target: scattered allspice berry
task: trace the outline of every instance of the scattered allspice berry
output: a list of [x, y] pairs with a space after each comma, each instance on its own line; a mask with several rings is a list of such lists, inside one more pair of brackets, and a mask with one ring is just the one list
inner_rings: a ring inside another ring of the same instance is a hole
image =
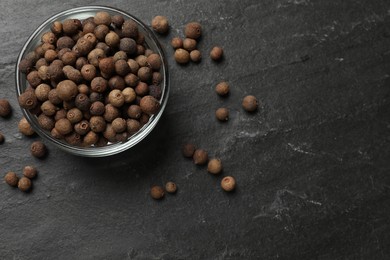
[[177, 63], [181, 64], [185, 64], [189, 62], [190, 60], [190, 55], [188, 51], [184, 49], [180, 48], [176, 49], [176, 50], [174, 54], [174, 57]]
[[228, 121], [229, 117], [229, 110], [226, 108], [218, 108], [215, 113], [217, 119], [222, 122]]
[[221, 59], [223, 55], [223, 49], [221, 47], [217, 46], [213, 47], [210, 53], [210, 56], [212, 60], [217, 61], [221, 60]]
[[225, 96], [229, 94], [229, 90], [230, 90], [229, 84], [225, 81], [221, 81], [223, 82], [218, 83], [215, 88], [216, 93], [221, 96]]
[[164, 196], [164, 189], [160, 186], [155, 185], [151, 187], [150, 193], [152, 198], [158, 200], [163, 198]]
[[160, 104], [157, 99], [152, 96], [148, 95], [143, 97], [142, 98], [140, 101], [140, 106], [142, 111], [147, 114], [151, 115], [157, 113], [160, 108]]
[[171, 193], [171, 194], [176, 192], [177, 190], [177, 186], [174, 182], [170, 181], [168, 182], [167, 182], [165, 186], [165, 190], [169, 193]]
[[12, 109], [10, 104], [8, 100], [4, 99], [0, 99], [0, 116], [3, 117], [8, 117], [11, 113]]
[[234, 190], [236, 185], [236, 182], [234, 178], [230, 176], [227, 176], [223, 178], [221, 182], [221, 186], [223, 190], [229, 192]]
[[155, 16], [152, 20], [151, 27], [152, 25], [153, 30], [160, 34], [165, 34], [168, 32], [169, 28], [169, 23], [166, 17], [158, 15], [159, 16]]
[[222, 163], [220, 159], [214, 158], [208, 162], [207, 172], [208, 171], [209, 173], [216, 174], [214, 175], [221, 173], [222, 169]]
[[195, 145], [191, 143], [188, 143], [184, 144], [182, 148], [182, 152], [183, 156], [188, 158], [192, 158], [196, 149]]
[[21, 191], [26, 192], [30, 190], [32, 185], [32, 183], [30, 179], [26, 177], [21, 177], [19, 181], [17, 185], [18, 185], [18, 187]]
[[5, 175], [4, 179], [7, 184], [11, 186], [16, 187], [18, 184], [19, 179], [16, 174], [15, 172], [9, 172]]
[[246, 95], [248, 96], [245, 96], [242, 102], [242, 107], [248, 112], [253, 112], [257, 110], [258, 106], [258, 101], [255, 96], [251, 95]]
[[196, 22], [191, 22], [187, 24], [186, 25], [184, 29], [184, 33], [187, 38], [196, 39], [197, 39], [201, 36], [202, 32], [202, 28], [200, 23]]
[[196, 63], [200, 62], [202, 57], [201, 54], [201, 52], [200, 51], [195, 49], [196, 50], [192, 50], [190, 53], [190, 57], [191, 61], [195, 62]]
[[26, 136], [30, 136], [35, 134], [35, 132], [25, 117], [23, 117], [19, 122], [18, 124], [18, 128], [21, 133]]
[[208, 161], [208, 154], [205, 150], [201, 149], [196, 149], [193, 155], [193, 160], [196, 165], [203, 165], [207, 163]]
[[37, 175], [37, 169], [33, 166], [25, 166], [23, 169], [23, 175], [28, 178], [31, 179], [35, 178]]
[[47, 149], [45, 145], [40, 141], [35, 141], [31, 144], [30, 149], [31, 153], [34, 157], [41, 158], [45, 157], [46, 153], [47, 153]]
[[172, 38], [171, 42], [171, 46], [175, 49], [182, 48], [183, 46], [183, 40], [179, 37], [175, 37], [173, 38]]

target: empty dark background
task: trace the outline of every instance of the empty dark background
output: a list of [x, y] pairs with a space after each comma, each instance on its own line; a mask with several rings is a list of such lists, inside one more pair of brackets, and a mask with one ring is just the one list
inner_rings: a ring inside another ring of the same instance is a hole
[[[2, 0], [0, 4], [0, 98], [8, 98], [13, 107], [13, 115], [7, 119], [0, 118], [0, 129], [7, 141], [0, 146], [0, 176], [11, 170], [20, 173], [24, 165], [33, 164], [40, 170], [32, 192], [25, 194], [0, 181], [0, 259], [303, 259], [388, 259], [390, 255], [390, 44], [390, 2], [385, 0], [316, 1], [312, 0], [236, 1], [40, 1]], [[171, 91], [168, 105], [160, 122], [150, 135], [135, 147], [118, 155], [100, 159], [74, 157], [49, 145], [50, 155], [44, 160], [38, 160], [29, 155], [29, 145], [39, 137], [27, 138], [18, 133], [17, 124], [22, 115], [16, 100], [14, 74], [17, 55], [32, 31], [51, 15], [81, 5], [100, 4], [111, 5], [133, 14], [148, 24], [155, 15], [166, 15], [172, 28], [168, 37], [159, 37], [167, 54], [171, 78]], [[183, 27], [189, 21], [200, 21], [205, 32], [198, 46], [204, 56], [201, 63], [181, 67], [174, 62], [170, 39], [175, 36], [183, 36]], [[225, 165], [222, 176], [213, 176], [182, 157], [180, 147], [189, 140], [208, 151], [211, 157], [220, 157]], [[174, 180], [180, 189], [176, 195], [167, 195], [163, 201], [153, 201], [149, 195], [150, 185], [163, 183]], [[254, 94], [261, 102], [261, 109], [255, 114], [244, 113], [240, 102], [246, 94]], [[218, 185], [224, 175], [234, 175], [238, 184], [236, 192], [227, 195]], [[214, 86], [223, 79], [231, 84], [231, 95], [223, 100], [214, 93]], [[225, 61], [215, 64], [207, 56], [213, 45], [222, 45], [225, 51]], [[220, 124], [214, 117], [214, 110], [222, 105], [230, 109], [230, 121]]]

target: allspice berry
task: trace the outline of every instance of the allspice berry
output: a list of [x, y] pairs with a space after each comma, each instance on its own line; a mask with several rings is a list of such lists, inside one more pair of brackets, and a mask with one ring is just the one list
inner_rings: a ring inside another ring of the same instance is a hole
[[25, 166], [23, 169], [23, 175], [28, 178], [31, 179], [35, 178], [37, 175], [37, 169], [33, 166]]
[[193, 155], [193, 160], [196, 165], [203, 165], [207, 163], [208, 161], [208, 154], [205, 150], [201, 149], [196, 149]]
[[118, 89], [113, 89], [108, 95], [108, 100], [110, 104], [111, 104], [115, 107], [120, 107], [124, 104], [125, 100], [124, 95], [123, 97], [122, 91]]
[[245, 96], [242, 102], [242, 107], [248, 112], [253, 112], [257, 110], [258, 106], [258, 101], [255, 96], [251, 95], [246, 95], [248, 96]]
[[230, 88], [228, 83], [224, 81], [223, 81], [219, 83], [218, 83], [215, 88], [216, 93], [221, 96], [225, 96], [229, 94], [229, 92]]
[[66, 135], [72, 132], [73, 128], [72, 123], [66, 118], [62, 118], [55, 122], [55, 128], [60, 134], [65, 135]]
[[185, 38], [183, 41], [183, 48], [188, 51], [192, 51], [196, 49], [197, 44], [196, 40], [189, 38]]
[[22, 179], [21, 177], [18, 183], [18, 186], [19, 190], [24, 191], [22, 192], [26, 192], [30, 190], [32, 185], [32, 183], [30, 179], [26, 177], [22, 177]]
[[56, 88], [58, 97], [64, 101], [69, 101], [73, 99], [78, 93], [78, 89], [77, 84], [70, 80], [64, 80], [60, 82], [59, 82]]
[[0, 99], [0, 116], [3, 117], [8, 117], [11, 113], [12, 109], [8, 100], [4, 99]]
[[190, 22], [185, 26], [184, 33], [187, 38], [196, 39], [197, 39], [201, 36], [202, 32], [202, 28], [200, 24], [201, 23], [195, 22]]
[[165, 190], [169, 193], [173, 194], [174, 193], [177, 191], [177, 186], [174, 182], [170, 181], [168, 182], [167, 182], [165, 186]]
[[45, 145], [40, 141], [35, 141], [31, 144], [30, 149], [31, 153], [34, 157], [41, 158], [45, 157], [46, 153], [47, 153], [47, 149]]
[[192, 158], [196, 149], [195, 145], [191, 143], [188, 143], [184, 144], [182, 148], [182, 152], [183, 156], [188, 158]]
[[160, 186], [155, 185], [151, 187], [150, 193], [151, 197], [156, 200], [162, 199], [164, 197], [164, 193], [165, 193], [163, 188]]
[[35, 132], [25, 117], [24, 117], [19, 121], [18, 126], [18, 128], [21, 133], [26, 136], [30, 136], [34, 134], [35, 134]]
[[155, 71], [159, 71], [161, 67], [161, 60], [159, 55], [155, 53], [152, 54], [147, 57], [147, 61], [151, 68]]
[[158, 15], [160, 16], [155, 16], [152, 20], [151, 27], [152, 25], [153, 30], [160, 34], [165, 34], [167, 33], [169, 29], [169, 25], [168, 21], [166, 17], [162, 16]]
[[5, 175], [4, 179], [7, 184], [11, 186], [16, 187], [18, 183], [19, 179], [16, 174], [15, 172], [9, 172]]
[[109, 26], [111, 23], [111, 17], [109, 13], [104, 11], [99, 11], [101, 12], [97, 12], [94, 17], [94, 23], [98, 25], [103, 24], [107, 26]]
[[127, 128], [127, 124], [125, 119], [121, 118], [117, 117], [119, 118], [114, 119], [111, 124], [113, 129], [116, 133], [120, 133], [124, 132]]
[[214, 158], [208, 162], [207, 172], [214, 174], [218, 174], [221, 173], [222, 169], [222, 163], [220, 159]]
[[140, 104], [141, 110], [145, 113], [151, 115], [151, 114], [155, 114], [159, 111], [160, 107], [160, 104], [158, 100], [152, 96], [148, 95], [141, 98]]
[[223, 121], [228, 121], [229, 117], [229, 110], [226, 108], [218, 108], [215, 113], [217, 119], [220, 121], [225, 122]]
[[172, 38], [171, 42], [171, 46], [175, 49], [182, 48], [183, 46], [183, 41], [182, 39], [178, 37], [173, 37], [175, 38]]
[[189, 62], [190, 60], [190, 55], [188, 51], [184, 49], [180, 48], [176, 49], [176, 50], [174, 54], [174, 57], [177, 63], [181, 64], [185, 64]]
[[223, 49], [221, 47], [217, 46], [213, 47], [210, 53], [210, 56], [212, 60], [217, 61], [221, 60], [221, 59], [223, 55]]
[[26, 91], [19, 95], [18, 100], [20, 106], [25, 109], [31, 109], [35, 108], [38, 102], [38, 101], [34, 92], [35, 91]]
[[200, 62], [202, 57], [201, 54], [201, 52], [200, 51], [195, 49], [196, 50], [192, 50], [190, 53], [190, 57], [191, 61], [195, 62], [196, 63]]
[[236, 185], [236, 182], [234, 178], [230, 176], [228, 176], [224, 177], [221, 181], [221, 186], [223, 190], [229, 192], [234, 190]]

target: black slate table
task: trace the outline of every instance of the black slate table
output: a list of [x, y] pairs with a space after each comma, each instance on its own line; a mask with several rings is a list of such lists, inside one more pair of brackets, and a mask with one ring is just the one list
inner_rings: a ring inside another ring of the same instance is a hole
[[[390, 2], [385, 0], [318, 1], [313, 0], [233, 1], [81, 1], [20, 1], [2, 0], [0, 4], [0, 97], [9, 99], [13, 108], [13, 115], [7, 119], [0, 118], [0, 130], [7, 140], [0, 147], [0, 172], [2, 177], [8, 171], [21, 172], [23, 165], [34, 164], [40, 170], [32, 192], [27, 194], [0, 182], [0, 259], [359, 259], [389, 259], [390, 252]], [[115, 156], [97, 159], [72, 156], [49, 145], [49, 156], [43, 160], [37, 160], [28, 153], [29, 145], [40, 137], [26, 138], [17, 131], [17, 124], [22, 116], [16, 100], [14, 74], [16, 58], [22, 46], [34, 29], [50, 15], [79, 5], [106, 4], [130, 12], [148, 24], [155, 15], [165, 15], [170, 19], [171, 29], [169, 36], [159, 37], [167, 54], [171, 78], [171, 91], [168, 105], [159, 124], [149, 136], [134, 148]], [[199, 47], [203, 54], [203, 62], [183, 67], [176, 64], [169, 44], [172, 37], [183, 36], [182, 28], [188, 21], [199, 21], [205, 29]], [[211, 157], [220, 157], [225, 170], [221, 176], [214, 176], [182, 157], [180, 150], [182, 144], [189, 141], [207, 150]], [[180, 189], [176, 195], [167, 195], [163, 201], [154, 201], [149, 195], [150, 185], [163, 183], [174, 180]], [[245, 113], [241, 107], [241, 98], [251, 93], [261, 99], [261, 109], [254, 114]], [[237, 179], [237, 190], [232, 194], [221, 191], [220, 180], [228, 174]], [[222, 79], [231, 84], [231, 95], [225, 99], [218, 98], [213, 87]], [[220, 63], [213, 63], [207, 55], [213, 45], [222, 45], [225, 51], [225, 59]], [[221, 105], [230, 108], [230, 120], [224, 124], [216, 121], [213, 111]]]

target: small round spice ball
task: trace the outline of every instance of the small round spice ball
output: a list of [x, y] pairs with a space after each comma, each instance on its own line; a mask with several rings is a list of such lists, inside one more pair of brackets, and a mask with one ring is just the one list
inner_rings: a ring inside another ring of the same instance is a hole
[[229, 94], [229, 92], [230, 88], [228, 83], [224, 81], [223, 81], [219, 83], [218, 83], [215, 88], [216, 93], [221, 96], [225, 96]]
[[213, 47], [210, 53], [210, 56], [212, 60], [217, 61], [221, 60], [221, 59], [223, 55], [223, 49], [221, 47], [217, 46]]
[[135, 119], [127, 119], [126, 121], [127, 127], [127, 131], [129, 134], [133, 134], [137, 132], [138, 132], [138, 131], [141, 127], [140, 121], [139, 121]]
[[103, 115], [103, 118], [108, 122], [112, 122], [115, 118], [119, 117], [120, 113], [118, 109], [111, 104], [107, 104], [106, 106], [105, 104], [105, 111]]
[[141, 67], [138, 71], [137, 75], [141, 81], [145, 82], [149, 82], [150, 81], [152, 77], [152, 73], [153, 73], [151, 69], [152, 68], [146, 67]]
[[37, 169], [33, 166], [25, 166], [23, 169], [23, 175], [28, 178], [31, 179], [35, 178], [37, 175]]
[[188, 51], [184, 49], [180, 48], [176, 49], [176, 50], [174, 54], [174, 57], [177, 63], [181, 64], [185, 64], [189, 62], [190, 60], [190, 55]]
[[112, 48], [116, 48], [119, 44], [120, 40], [120, 38], [118, 34], [112, 31], [110, 31], [105, 37], [105, 42], [108, 46]]
[[169, 28], [169, 24], [167, 18], [163, 16], [156, 16], [152, 19], [152, 23], [151, 23], [153, 30], [160, 34], [165, 34], [168, 32]]
[[70, 80], [64, 80], [60, 82], [59, 82], [56, 88], [58, 97], [64, 101], [69, 101], [73, 99], [78, 93], [78, 89], [77, 84]]
[[201, 36], [202, 32], [202, 28], [200, 24], [201, 23], [196, 22], [192, 22], [187, 24], [186, 25], [184, 31], [186, 37], [189, 38], [193, 39], [197, 39]]
[[196, 149], [195, 145], [191, 143], [187, 143], [182, 146], [182, 152], [183, 156], [188, 158], [192, 158]]
[[122, 93], [125, 99], [125, 103], [129, 103], [133, 102], [136, 98], [136, 93], [133, 88], [129, 87], [128, 87], [124, 89], [123, 88]]
[[121, 91], [122, 90], [117, 89], [113, 89], [108, 95], [108, 99], [110, 104], [111, 104], [115, 107], [120, 107], [124, 104], [125, 100], [125, 99]]
[[47, 149], [45, 145], [40, 141], [35, 141], [31, 144], [30, 149], [32, 156], [39, 158], [41, 158], [45, 157], [46, 153], [47, 153]]
[[0, 99], [0, 116], [3, 117], [8, 117], [11, 113], [12, 109], [10, 104], [8, 100], [4, 99]]
[[156, 200], [162, 199], [164, 196], [164, 189], [160, 186], [155, 185], [151, 187], [150, 193], [151, 197]]
[[196, 165], [203, 165], [207, 163], [208, 161], [208, 154], [205, 150], [201, 149], [196, 149], [193, 155], [193, 160]]
[[106, 128], [106, 122], [102, 116], [92, 116], [89, 120], [90, 127], [93, 132], [98, 133], [103, 132]]
[[196, 40], [189, 38], [185, 38], [183, 41], [183, 48], [188, 51], [191, 51], [196, 49], [197, 42], [196, 41]]
[[103, 102], [99, 101], [96, 101], [92, 103], [89, 109], [91, 115], [94, 116], [99, 115], [103, 115], [105, 111], [105, 106]]
[[4, 179], [7, 184], [11, 186], [16, 187], [18, 183], [19, 179], [16, 174], [15, 172], [9, 172], [5, 175]]
[[142, 114], [142, 110], [141, 110], [140, 106], [133, 104], [134, 105], [130, 105], [127, 111], [127, 115], [131, 118], [134, 119], [138, 119], [140, 118]]
[[142, 98], [140, 102], [140, 106], [143, 112], [150, 115], [153, 114], [157, 113], [160, 108], [160, 104], [158, 100], [152, 96], [148, 95], [143, 97]]
[[179, 37], [175, 37], [173, 38], [172, 38], [171, 42], [171, 46], [175, 49], [182, 48], [183, 46], [183, 40]]
[[101, 12], [97, 12], [94, 17], [94, 23], [98, 25], [103, 24], [107, 26], [109, 26], [111, 23], [111, 17], [109, 13], [104, 11], [99, 11]]
[[87, 134], [90, 130], [89, 123], [87, 120], [83, 120], [79, 122], [80, 123], [75, 124], [74, 128], [75, 132], [79, 134], [79, 135], [83, 135]]
[[190, 53], [190, 57], [191, 61], [195, 62], [196, 63], [201, 61], [202, 55], [201, 57], [201, 53], [200, 51], [195, 49], [196, 50], [192, 50]]
[[[83, 112], [79, 109], [75, 107], [70, 109], [69, 109], [67, 113], [66, 118], [73, 124], [80, 122], [83, 118]], [[103, 111], [104, 109], [104, 104], [103, 106]]]
[[122, 26], [122, 33], [123, 37], [132, 38], [134, 39], [137, 38], [139, 31], [138, 32], [138, 27], [137, 23], [132, 20], [128, 19], [129, 20], [125, 20]]
[[221, 186], [223, 190], [229, 192], [234, 190], [236, 185], [236, 182], [234, 178], [230, 176], [228, 176], [224, 177], [221, 181]]
[[115, 27], [120, 28], [124, 22], [124, 17], [121, 15], [113, 15], [111, 18], [111, 20]]
[[4, 141], [5, 139], [3, 134], [1, 132], [0, 135], [0, 144], [4, 143]]
[[221, 173], [222, 169], [222, 163], [220, 159], [212, 158], [208, 163], [207, 171], [210, 173], [214, 174], [218, 174]]
[[18, 128], [21, 133], [26, 136], [30, 136], [34, 134], [35, 134], [35, 132], [25, 117], [24, 117], [19, 121], [18, 126]]
[[82, 66], [81, 70], [81, 74], [84, 79], [88, 81], [92, 81], [95, 78], [96, 74], [96, 67], [91, 64], [86, 64]]
[[50, 85], [42, 83], [43, 84], [38, 85], [35, 90], [35, 94], [38, 100], [43, 102], [44, 101], [48, 100], [49, 93], [51, 89]]
[[137, 50], [137, 45], [135, 41], [131, 38], [122, 38], [120, 41], [119, 48], [120, 50], [125, 52], [130, 55], [134, 54]]
[[53, 33], [57, 35], [62, 33], [62, 29], [63, 27], [61, 22], [59, 21], [54, 21], [51, 26], [51, 28], [50, 28]]
[[116, 133], [120, 133], [124, 132], [127, 128], [126, 120], [122, 118], [121, 118], [117, 117], [119, 118], [114, 119], [111, 124], [111, 125], [113, 129]]
[[98, 134], [94, 133], [96, 132], [90, 131], [84, 136], [83, 143], [86, 147], [87, 146], [93, 145], [97, 143], [99, 139], [99, 138]]
[[26, 192], [30, 190], [32, 185], [32, 183], [30, 179], [26, 177], [22, 177], [22, 179], [21, 177], [18, 183], [18, 186], [19, 190], [24, 191], [22, 192]]
[[20, 106], [25, 109], [31, 109], [35, 108], [38, 103], [38, 101], [34, 92], [35, 91], [25, 91], [18, 97], [18, 101]]
[[177, 191], [177, 186], [174, 182], [170, 181], [168, 182], [167, 182], [165, 186], [165, 190], [169, 193], [173, 194], [174, 193]]
[[253, 112], [257, 110], [258, 106], [258, 101], [255, 96], [251, 95], [246, 95], [248, 96], [245, 96], [242, 102], [242, 107], [248, 112]]
[[220, 121], [225, 122], [223, 121], [228, 121], [229, 117], [229, 110], [226, 108], [218, 108], [215, 113], [217, 119]]
[[147, 57], [147, 62], [154, 71], [159, 71], [161, 67], [161, 60], [159, 55], [155, 53], [152, 54]]
[[60, 134], [65, 135], [70, 134], [68, 133], [72, 132], [73, 128], [72, 124], [69, 119], [65, 118], [62, 118], [55, 122], [55, 128]]
[[81, 93], [77, 95], [75, 99], [75, 106], [82, 111], [88, 111], [90, 107], [91, 103], [89, 97], [85, 94], [81, 94]]
[[72, 35], [76, 34], [78, 30], [82, 28], [82, 26], [80, 20], [76, 19], [66, 19], [68, 20], [63, 21], [63, 32], [67, 35]]

